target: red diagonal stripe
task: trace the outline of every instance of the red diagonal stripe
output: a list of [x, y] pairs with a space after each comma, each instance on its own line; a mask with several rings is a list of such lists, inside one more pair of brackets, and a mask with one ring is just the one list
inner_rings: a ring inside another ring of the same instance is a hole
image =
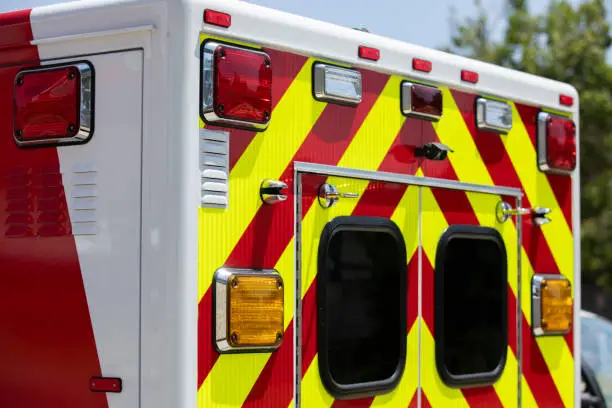
[[470, 407], [481, 407], [494, 408], [499, 407], [503, 408], [503, 405], [497, 394], [495, 390], [491, 385], [487, 387], [475, 388], [467, 388], [461, 390], [465, 399]]
[[432, 408], [430, 403], [427, 398], [425, 393], [421, 391], [421, 404], [422, 408]]
[[[563, 213], [570, 230], [572, 230], [572, 178], [567, 176], [551, 175], [547, 174], [547, 178], [560, 207]], [[540, 110], [536, 107], [515, 103], [516, 107], [534, 148], [537, 149], [537, 116]], [[534, 162], [534, 171], [539, 171], [535, 166], [537, 165]]]
[[212, 291], [210, 286], [200, 301], [198, 307], [198, 388], [202, 385], [208, 374], [218, 359], [219, 355], [214, 349], [212, 343], [213, 339], [212, 304]]
[[418, 393], [422, 392], [421, 391], [420, 389], [417, 389], [413, 395], [408, 406], [408, 408], [417, 408], [418, 404]]
[[[515, 170], [500, 137], [476, 130], [474, 123], [474, 111], [475, 95], [457, 91], [452, 91], [453, 96], [482, 158], [495, 185], [520, 188], [524, 191], [522, 183]], [[556, 404], [562, 404], [560, 396], [536, 342], [531, 334], [523, 312], [522, 314], [523, 328], [523, 347], [531, 350], [531, 355], [534, 361], [530, 361], [529, 354], [525, 354], [523, 361], [523, 373], [539, 405]], [[536, 272], [559, 273], [558, 267], [540, 228], [534, 225], [528, 217], [523, 217], [523, 246]], [[524, 195], [522, 206], [530, 208], [529, 199]], [[515, 306], [517, 301], [512, 294], [509, 298], [509, 308], [514, 301]], [[532, 365], [538, 369], [538, 375], [530, 369]], [[534, 171], [538, 170], [534, 166]]]

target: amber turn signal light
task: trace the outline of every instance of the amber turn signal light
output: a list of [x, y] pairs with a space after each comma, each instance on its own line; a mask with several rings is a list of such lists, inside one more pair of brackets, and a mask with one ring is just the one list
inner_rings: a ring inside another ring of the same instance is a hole
[[538, 336], [547, 335], [563, 335], [569, 332], [571, 328], [573, 320], [573, 302], [571, 284], [567, 278], [562, 275], [534, 275], [532, 282], [532, 324], [534, 335]]
[[215, 331], [216, 347], [219, 352], [276, 350], [282, 342], [284, 331], [284, 284], [281, 276], [275, 270], [263, 270], [228, 269], [222, 268], [215, 273]]

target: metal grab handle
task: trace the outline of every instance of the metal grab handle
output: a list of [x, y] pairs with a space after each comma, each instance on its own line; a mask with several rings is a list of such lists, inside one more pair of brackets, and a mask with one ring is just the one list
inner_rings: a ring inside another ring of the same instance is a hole
[[506, 222], [511, 216], [524, 215], [531, 215], [535, 224], [539, 226], [546, 224], [552, 221], [552, 220], [546, 216], [551, 212], [551, 208], [537, 207], [531, 209], [519, 207], [520, 208], [514, 208], [508, 203], [504, 201], [500, 201], [497, 205], [496, 210], [496, 217], [499, 222], [502, 223]]
[[324, 208], [329, 208], [336, 204], [339, 198], [358, 198], [360, 194], [348, 192], [344, 193], [340, 193], [336, 187], [331, 184], [325, 183], [320, 186], [318, 193], [318, 198], [320, 205]]

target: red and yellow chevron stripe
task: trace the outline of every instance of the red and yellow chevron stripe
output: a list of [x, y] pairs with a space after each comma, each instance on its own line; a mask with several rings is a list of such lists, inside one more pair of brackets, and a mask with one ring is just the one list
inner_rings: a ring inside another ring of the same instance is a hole
[[[569, 177], [549, 176], [536, 170], [535, 117], [540, 109], [513, 103], [513, 130], [504, 137], [477, 131], [474, 124], [474, 100], [477, 95], [443, 88], [444, 114], [441, 121], [434, 124], [404, 117], [398, 108], [401, 77], [363, 70], [363, 99], [357, 109], [319, 102], [312, 99], [312, 58], [269, 49], [274, 71], [272, 122], [264, 133], [230, 130], [230, 200], [228, 210], [199, 209], [199, 312], [198, 399], [200, 407], [286, 407], [293, 404], [295, 369], [294, 353], [295, 243], [294, 228], [297, 221], [301, 222], [302, 303], [301, 330], [301, 402], [304, 407], [418, 406], [466, 406], [516, 407], [519, 378], [516, 302], [521, 287], [522, 358], [521, 381], [522, 406], [556, 407], [573, 406], [574, 391], [572, 334], [536, 340], [531, 334], [530, 280], [533, 273], [562, 273], [573, 281], [573, 242], [571, 206], [572, 185]], [[316, 259], [320, 232], [333, 216], [350, 214], [390, 217], [404, 233], [408, 258], [408, 336], [407, 365], [400, 385], [390, 394], [350, 402], [335, 400], [326, 392], [319, 377], [316, 338]], [[440, 380], [435, 369], [433, 319], [433, 265], [438, 238], [447, 226], [455, 223], [496, 226], [506, 242], [511, 264], [521, 255], [522, 279], [509, 272], [509, 347], [505, 372], [494, 386], [467, 390], [450, 389]], [[222, 266], [277, 269], [285, 279], [285, 341], [275, 353], [222, 355], [215, 352], [211, 341], [213, 328], [211, 282], [215, 270]], [[530, 220], [523, 220], [522, 249], [516, 248], [517, 226], [512, 222], [496, 224], [493, 212], [498, 196], [332, 177], [326, 179], [348, 191], [359, 193], [359, 200], [340, 200], [336, 206], [324, 211], [315, 205], [316, 187], [327, 178], [313, 175], [303, 175], [302, 220], [294, 220], [294, 194], [282, 205], [263, 206], [257, 192], [263, 178], [284, 180], [293, 192], [293, 163], [299, 161], [441, 178], [481, 184], [520, 188], [524, 191], [523, 206], [537, 205], [552, 208], [555, 221], [541, 228], [532, 225]], [[426, 162], [415, 157], [413, 148], [438, 139], [455, 150], [445, 162]], [[422, 248], [418, 240], [418, 200], [422, 200], [423, 220], [431, 226], [423, 233]], [[419, 268], [423, 277], [419, 296]]]

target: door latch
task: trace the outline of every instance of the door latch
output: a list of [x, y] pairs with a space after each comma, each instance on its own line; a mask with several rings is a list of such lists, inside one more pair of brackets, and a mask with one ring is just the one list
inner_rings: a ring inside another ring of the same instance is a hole
[[551, 208], [535, 207], [531, 209], [518, 207], [514, 208], [508, 203], [504, 201], [500, 201], [497, 206], [496, 213], [497, 220], [501, 223], [506, 222], [511, 216], [522, 215], [531, 215], [533, 222], [539, 226], [546, 224], [552, 221], [552, 220], [546, 216], [551, 212]]
[[337, 188], [331, 184], [325, 183], [320, 186], [318, 193], [318, 198], [320, 205], [324, 208], [329, 208], [336, 204], [339, 198], [358, 198], [360, 194], [356, 193], [340, 193]]

